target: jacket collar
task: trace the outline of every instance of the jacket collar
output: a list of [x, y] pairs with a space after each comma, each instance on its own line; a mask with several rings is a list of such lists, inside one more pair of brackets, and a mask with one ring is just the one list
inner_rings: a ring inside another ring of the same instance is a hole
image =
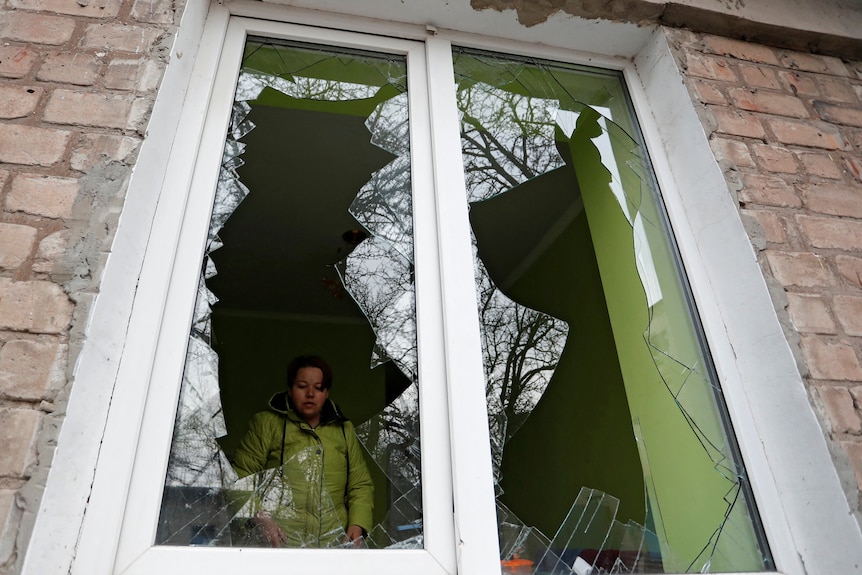
[[[276, 412], [286, 416], [293, 421], [298, 422], [304, 421], [296, 414], [293, 408], [292, 402], [287, 391], [282, 391], [273, 395], [269, 402], [270, 409]], [[339, 422], [348, 421], [340, 409], [331, 399], [327, 399], [323, 407], [319, 425], [324, 425]]]

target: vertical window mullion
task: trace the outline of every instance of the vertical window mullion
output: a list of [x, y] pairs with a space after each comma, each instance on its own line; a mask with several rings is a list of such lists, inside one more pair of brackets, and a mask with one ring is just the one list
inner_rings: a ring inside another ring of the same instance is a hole
[[421, 46], [407, 52], [410, 117], [411, 177], [413, 187], [414, 235], [417, 329], [420, 381], [427, 383], [419, 385], [420, 427], [422, 458], [424, 534], [426, 548], [449, 573], [456, 573], [456, 564], [452, 518], [449, 511], [452, 499], [452, 484], [448, 466], [449, 442], [446, 390], [441, 387], [446, 378], [445, 367], [443, 312], [440, 286], [439, 245], [434, 202], [434, 179], [431, 144], [432, 132], [429, 104], [427, 60]]
[[444, 344], [449, 403], [451, 448], [456, 539], [459, 573], [494, 573], [500, 569], [493, 482], [479, 326], [477, 313], [467, 205], [460, 147], [459, 119], [455, 97], [456, 93], [450, 42], [430, 37], [426, 45], [432, 138], [441, 266], [441, 287], [443, 304]]

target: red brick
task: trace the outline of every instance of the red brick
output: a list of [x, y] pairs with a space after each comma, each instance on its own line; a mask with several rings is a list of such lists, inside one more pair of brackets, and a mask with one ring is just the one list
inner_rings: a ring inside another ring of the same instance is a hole
[[711, 147], [718, 161], [727, 160], [736, 168], [754, 168], [755, 164], [752, 158], [747, 145], [743, 142], [727, 138], [715, 137], [711, 142]]
[[0, 76], [8, 78], [22, 78], [28, 74], [36, 59], [36, 54], [31, 50], [25, 47], [9, 46], [0, 46]]
[[132, 137], [106, 134], [83, 134], [74, 148], [70, 161], [71, 168], [78, 171], [85, 171], [97, 163], [105, 161], [118, 161], [123, 162], [130, 161], [140, 142]]
[[811, 374], [814, 379], [842, 381], [857, 381], [862, 380], [862, 368], [852, 347], [846, 342], [841, 341], [837, 342], [829, 341], [817, 336], [803, 336], [801, 340], [801, 347]]
[[35, 281], [15, 282], [7, 278], [0, 278], [0, 329], [6, 329], [48, 334], [62, 334], [68, 329], [73, 309], [73, 305], [60, 286], [50, 281]]
[[829, 153], [800, 153], [798, 156], [805, 170], [809, 175], [814, 176], [831, 179], [840, 179], [843, 175], [839, 166]]
[[834, 296], [833, 303], [836, 317], [847, 335], [854, 336], [862, 336], [862, 297], [858, 296], [842, 295]]
[[153, 100], [148, 98], [136, 98], [133, 102], [129, 116], [129, 119], [126, 128], [130, 130], [134, 130], [139, 132], [143, 131], [150, 116], [152, 110]]
[[719, 107], [709, 106], [708, 109], [712, 114], [716, 122], [718, 132], [733, 135], [761, 139], [765, 137], [765, 130], [756, 115], [745, 112], [740, 112]]
[[847, 388], [841, 387], [817, 386], [816, 392], [823, 404], [829, 419], [831, 429], [833, 433], [848, 434], [862, 434], [862, 421], [854, 405], [853, 398]]
[[695, 93], [695, 97], [700, 101], [704, 103], [724, 106], [727, 105], [727, 101], [724, 96], [716, 85], [710, 81], [698, 79], [692, 79], [691, 84]]
[[842, 62], [836, 58], [804, 53], [794, 52], [782, 52], [780, 55], [782, 65], [788, 68], [819, 73], [825, 73], [844, 76], [849, 76], [849, 72]]
[[75, 27], [75, 21], [70, 18], [12, 11], [4, 14], [5, 20], [0, 27], [0, 36], [8, 40], [38, 43], [36, 44], [60, 45], [70, 40]]
[[725, 60], [704, 56], [699, 54], [687, 53], [685, 65], [688, 74], [699, 77], [727, 82], [736, 82], [738, 79], [736, 74]]
[[798, 167], [795, 155], [790, 150], [781, 147], [759, 144], [753, 144], [753, 148], [755, 155], [762, 166], [768, 171], [778, 173], [784, 173], [793, 174], [798, 172]]
[[849, 147], [849, 143], [844, 140], [836, 127], [831, 125], [819, 122], [802, 122], [770, 118], [766, 122], [779, 142], [788, 145], [795, 145], [826, 149], [845, 149]]
[[[18, 507], [15, 502], [16, 490], [0, 488], [0, 536], [4, 536], [11, 531], [12, 526], [17, 525], [20, 521], [20, 517], [18, 514]], [[11, 552], [10, 546], [7, 546], [8, 552], [4, 555], [2, 548], [0, 548], [0, 560], [7, 561]]]
[[802, 207], [802, 202], [797, 195], [794, 188], [779, 178], [764, 176], [757, 174], [743, 174], [743, 187], [739, 194], [740, 201], [746, 204], [753, 203], [753, 204], [786, 207]]
[[862, 490], [862, 444], [857, 441], [851, 441], [841, 441], [840, 444], [847, 454], [855, 473], [857, 484]]
[[32, 266], [33, 271], [43, 273], [50, 273], [55, 270], [55, 266], [63, 255], [68, 244], [68, 241], [72, 230], [64, 229], [47, 236], [40, 242], [36, 256]]
[[844, 103], [857, 103], [856, 94], [848, 79], [828, 78], [822, 78], [819, 83], [821, 92], [826, 100], [833, 102]]
[[779, 63], [772, 49], [761, 45], [740, 41], [718, 36], [704, 36], [704, 45], [707, 50], [713, 53], [732, 57], [737, 59], [776, 65]]
[[20, 400], [38, 400], [48, 396], [61, 385], [63, 379], [63, 369], [61, 365], [66, 348], [53, 341], [13, 340], [5, 344], [0, 350], [0, 393]]
[[757, 210], [743, 209], [742, 213], [754, 217], [764, 231], [766, 240], [773, 243], [785, 243], [787, 240], [787, 228], [783, 218], [770, 211], [764, 210]]
[[819, 213], [842, 216], [857, 217], [862, 217], [862, 188], [855, 188], [847, 186], [821, 183], [817, 184], [807, 184], [799, 186], [806, 206], [810, 209]]
[[862, 221], [834, 218], [798, 215], [797, 220], [801, 230], [812, 246], [820, 248], [833, 249], [855, 250], [862, 246]]
[[131, 12], [131, 17], [135, 20], [141, 22], [160, 24], [171, 24], [174, 20], [173, 4], [172, 0], [135, 0]]
[[781, 82], [785, 87], [795, 95], [800, 96], [819, 96], [819, 91], [816, 82], [808, 75], [800, 74], [796, 72], [780, 71], [778, 74]]
[[813, 253], [805, 252], [789, 252], [767, 251], [766, 256], [775, 278], [784, 286], [798, 286], [803, 287], [830, 286], [834, 284], [834, 279], [825, 259]]
[[47, 129], [14, 124], [0, 124], [0, 162], [15, 164], [49, 166], [55, 164], [62, 158], [71, 135], [67, 130]]
[[775, 72], [771, 69], [760, 66], [741, 64], [739, 70], [745, 85], [750, 86], [779, 90], [781, 85]]
[[733, 88], [729, 92], [732, 101], [740, 108], [744, 110], [782, 116], [798, 118], [808, 118], [809, 114], [802, 102], [796, 97], [778, 93], [759, 90], [753, 90], [746, 88]]
[[813, 104], [817, 112], [823, 120], [836, 124], [841, 124], [856, 127], [862, 127], [862, 107], [852, 107], [845, 105], [834, 105], [819, 101], [814, 101]]
[[26, 261], [32, 250], [37, 230], [30, 226], [7, 223], [0, 222], [0, 256], [0, 268], [13, 269], [18, 267]]
[[862, 258], [844, 255], [836, 255], [835, 262], [839, 273], [851, 283], [855, 287], [862, 288]]
[[127, 125], [134, 100], [132, 96], [80, 92], [65, 90], [55, 90], [51, 95], [44, 113], [44, 120], [52, 123], [114, 128], [123, 128]]
[[37, 79], [45, 81], [67, 83], [78, 85], [93, 85], [98, 76], [101, 68], [101, 62], [95, 55], [81, 52], [62, 52], [47, 55], [37, 74]]
[[11, 189], [6, 198], [6, 209], [13, 212], [18, 211], [53, 218], [62, 218], [71, 216], [73, 205], [79, 191], [79, 183], [77, 179], [51, 176], [42, 176], [31, 174], [20, 174], [14, 179]]
[[153, 43], [161, 33], [159, 29], [117, 24], [92, 24], [87, 27], [82, 44], [84, 48], [113, 50], [137, 53], [148, 53]]
[[848, 172], [858, 181], [862, 182], [862, 159], [853, 157], [849, 157], [844, 159], [844, 164]]
[[121, 0], [9, 0], [9, 5], [17, 9], [49, 12], [95, 18], [112, 18], [117, 15], [121, 4]]
[[0, 407], [0, 445], [4, 445], [0, 452], [0, 476], [23, 478], [27, 466], [32, 462], [34, 454], [34, 445], [40, 421], [40, 413], [35, 410]]
[[32, 114], [36, 107], [43, 92], [42, 88], [25, 86], [6, 85], [0, 87], [0, 118], [5, 119], [21, 118]]
[[121, 60], [115, 60], [111, 62], [105, 75], [103, 81], [104, 86], [110, 89], [123, 90], [134, 90], [137, 85], [138, 74], [142, 67], [142, 59], [123, 59]]
[[803, 333], [836, 334], [836, 326], [830, 314], [826, 303], [822, 297], [817, 295], [788, 293], [789, 310], [791, 319], [797, 330]]
[[164, 64], [160, 62], [155, 62], [147, 59], [143, 64], [138, 74], [138, 82], [136, 88], [137, 92], [153, 92], [158, 88], [164, 71]]

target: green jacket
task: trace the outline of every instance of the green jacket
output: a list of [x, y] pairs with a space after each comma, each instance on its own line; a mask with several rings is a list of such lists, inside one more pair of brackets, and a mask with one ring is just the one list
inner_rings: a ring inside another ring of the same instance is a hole
[[249, 428], [234, 456], [233, 466], [240, 477], [256, 474], [252, 506], [271, 514], [288, 537], [288, 546], [307, 547], [326, 547], [340, 544], [346, 527], [351, 524], [359, 525], [367, 532], [372, 529], [373, 485], [353, 424], [343, 416], [334, 402], [328, 400], [321, 414], [321, 422], [314, 430], [289, 407], [287, 391], [273, 396], [269, 404], [271, 411], [257, 413], [249, 423]]

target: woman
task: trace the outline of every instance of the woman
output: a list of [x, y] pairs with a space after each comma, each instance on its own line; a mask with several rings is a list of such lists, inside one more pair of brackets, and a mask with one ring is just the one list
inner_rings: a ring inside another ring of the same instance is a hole
[[258, 508], [253, 520], [269, 545], [276, 547], [332, 547], [351, 540], [357, 546], [372, 526], [373, 485], [352, 423], [345, 418], [329, 396], [333, 373], [325, 360], [316, 356], [300, 356], [291, 361], [288, 368], [289, 390], [274, 395], [269, 402], [269, 411], [257, 413], [250, 422], [248, 430], [235, 453], [233, 466], [241, 478], [268, 469], [281, 470], [261, 479], [252, 504]]

